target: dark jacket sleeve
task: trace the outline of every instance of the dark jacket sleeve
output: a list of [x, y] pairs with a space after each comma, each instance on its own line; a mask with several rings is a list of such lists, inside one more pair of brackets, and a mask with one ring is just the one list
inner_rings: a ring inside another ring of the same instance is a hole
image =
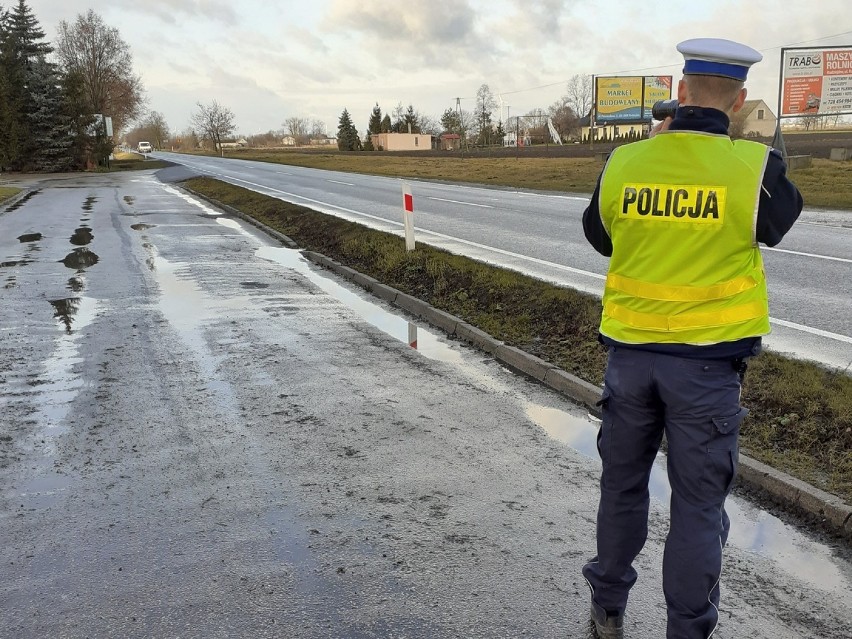
[[583, 227], [586, 239], [594, 247], [596, 251], [603, 255], [608, 257], [612, 255], [613, 248], [611, 240], [603, 224], [599, 209], [599, 198], [601, 179], [600, 175], [598, 181], [590, 201], [589, 205], [583, 213]]
[[803, 199], [797, 188], [787, 177], [786, 172], [787, 168], [779, 151], [772, 149], [769, 155], [762, 185], [758, 209], [756, 228], [756, 240], [770, 247], [777, 245], [797, 220], [803, 207]]

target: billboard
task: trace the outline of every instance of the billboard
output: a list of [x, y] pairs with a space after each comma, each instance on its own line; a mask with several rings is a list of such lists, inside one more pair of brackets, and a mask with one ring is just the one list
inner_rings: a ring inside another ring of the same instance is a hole
[[852, 113], [852, 46], [841, 46], [837, 47], [799, 48], [781, 49], [781, 92], [780, 117], [799, 117], [819, 115], [832, 115]]
[[620, 76], [608, 77], [595, 77], [595, 121], [599, 123], [638, 123], [650, 121], [652, 105], [659, 100], [670, 99], [672, 88], [672, 76]]

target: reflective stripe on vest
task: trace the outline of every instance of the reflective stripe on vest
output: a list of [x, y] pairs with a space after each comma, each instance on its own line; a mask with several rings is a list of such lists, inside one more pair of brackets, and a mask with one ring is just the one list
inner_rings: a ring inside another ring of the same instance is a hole
[[733, 142], [726, 136], [676, 131], [662, 133], [649, 140], [619, 147], [611, 155], [602, 176], [599, 201], [601, 218], [614, 246], [604, 294], [601, 333], [618, 341], [629, 343], [716, 343], [769, 333], [768, 300], [761, 256], [753, 237], [762, 179], [769, 150], [765, 145], [741, 140]]
[[606, 280], [606, 287], [638, 297], [656, 300], [673, 301], [704, 301], [725, 298], [758, 286], [758, 282], [751, 276], [747, 275], [715, 285], [702, 287], [696, 286], [677, 286], [645, 282], [610, 273]]
[[703, 312], [684, 313], [676, 315], [665, 315], [632, 311], [626, 307], [608, 302], [605, 306], [605, 312], [611, 317], [634, 328], [652, 331], [678, 331], [722, 326], [760, 318], [765, 312], [765, 306], [760, 302], [753, 302], [726, 309]]

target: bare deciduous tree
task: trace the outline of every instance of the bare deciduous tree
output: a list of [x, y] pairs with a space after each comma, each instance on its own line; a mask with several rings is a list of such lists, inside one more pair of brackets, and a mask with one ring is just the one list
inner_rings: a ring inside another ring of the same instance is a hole
[[476, 128], [479, 144], [491, 144], [491, 133], [492, 115], [493, 111], [497, 106], [497, 102], [492, 92], [487, 84], [482, 84], [477, 92], [475, 110]]
[[288, 118], [284, 121], [283, 126], [287, 133], [295, 139], [297, 145], [301, 145], [306, 143], [309, 134], [311, 130], [311, 125], [308, 119], [293, 116]]
[[579, 118], [570, 106], [565, 103], [565, 98], [563, 97], [548, 107], [548, 114], [558, 132], [563, 139], [567, 139], [571, 137], [579, 138], [580, 132]]
[[192, 127], [188, 127], [182, 132], [177, 134], [174, 140], [177, 149], [183, 151], [191, 151], [198, 148], [199, 142], [196, 132]]
[[310, 136], [313, 138], [322, 138], [327, 137], [327, 127], [325, 122], [317, 119], [311, 120], [310, 131]]
[[232, 111], [214, 100], [210, 105], [197, 104], [198, 110], [191, 117], [191, 121], [194, 127], [200, 132], [202, 137], [213, 142], [214, 148], [224, 151], [221, 145], [223, 138], [230, 136], [236, 128], [234, 121], [235, 117]]
[[56, 54], [64, 71], [77, 73], [82, 80], [83, 94], [93, 112], [112, 117], [114, 129], [120, 131], [139, 115], [144, 104], [144, 93], [141, 78], [133, 73], [132, 58], [128, 45], [121, 37], [117, 29], [107, 26], [99, 15], [90, 9], [84, 14], [79, 14], [73, 24], [63, 21], [59, 23]]
[[594, 89], [592, 83], [592, 76], [588, 75], [574, 75], [569, 80], [566, 86], [566, 93], [562, 99], [563, 103], [570, 108], [579, 117], [584, 117], [588, 115], [593, 105], [594, 95]]
[[127, 138], [132, 146], [136, 146], [138, 142], [143, 140], [150, 141], [156, 149], [163, 149], [169, 140], [170, 136], [169, 128], [164, 116], [160, 113], [156, 111], [150, 111], [139, 125], [128, 133]]
[[417, 112], [417, 119], [421, 133], [430, 134], [434, 137], [440, 136], [442, 129], [440, 120], [431, 116]]

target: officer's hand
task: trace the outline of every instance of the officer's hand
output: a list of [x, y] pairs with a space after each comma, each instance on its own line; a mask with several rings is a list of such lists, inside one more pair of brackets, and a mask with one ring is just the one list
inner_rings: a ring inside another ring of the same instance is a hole
[[654, 137], [658, 133], [662, 131], [668, 130], [673, 118], [667, 117], [661, 122], [652, 128], [649, 133], [649, 138]]

